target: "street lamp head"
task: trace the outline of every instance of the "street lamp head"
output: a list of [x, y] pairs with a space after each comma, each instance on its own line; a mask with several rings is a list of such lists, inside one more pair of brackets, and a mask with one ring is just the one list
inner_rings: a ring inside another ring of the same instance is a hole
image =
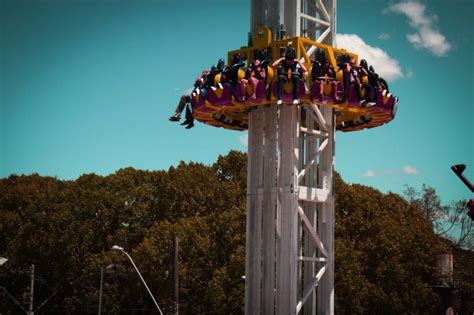
[[459, 164], [457, 165], [453, 165], [451, 168], [456, 175], [460, 176], [462, 174], [466, 167], [467, 166], [463, 164]]
[[121, 247], [117, 245], [113, 245], [115, 246], [112, 246], [111, 250], [118, 251], [123, 251], [125, 250]]

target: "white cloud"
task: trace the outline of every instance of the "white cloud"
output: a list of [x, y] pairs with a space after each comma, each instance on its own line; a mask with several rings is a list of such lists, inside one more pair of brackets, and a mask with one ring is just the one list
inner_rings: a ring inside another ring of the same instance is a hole
[[371, 46], [364, 42], [358, 35], [352, 34], [337, 34], [336, 39], [337, 47], [342, 48], [355, 53], [359, 55], [359, 59], [366, 59], [369, 65], [372, 65], [377, 73], [386, 80], [391, 81], [403, 77], [403, 75], [399, 62], [388, 55], [385, 51], [380, 48]]
[[246, 133], [238, 137], [238, 139], [241, 145], [243, 146], [247, 146], [248, 144], [248, 134]]
[[367, 177], [375, 177], [375, 173], [371, 170], [367, 170], [362, 176]]
[[410, 68], [409, 68], [406, 73], [405, 76], [408, 78], [412, 78], [414, 74], [412, 69]]
[[419, 171], [416, 168], [409, 165], [405, 165], [403, 169], [405, 173], [405, 174], [412, 175], [419, 175]]
[[378, 39], [382, 40], [386, 40], [390, 39], [390, 34], [386, 33], [382, 33], [378, 35]]
[[444, 56], [449, 52], [452, 47], [444, 35], [439, 32], [436, 24], [438, 19], [436, 15], [428, 16], [425, 11], [427, 6], [418, 2], [409, 0], [390, 5], [383, 13], [390, 12], [406, 15], [408, 17], [410, 26], [414, 29], [415, 33], [407, 34], [407, 39], [415, 48], [419, 49], [423, 48], [428, 50], [437, 57]]

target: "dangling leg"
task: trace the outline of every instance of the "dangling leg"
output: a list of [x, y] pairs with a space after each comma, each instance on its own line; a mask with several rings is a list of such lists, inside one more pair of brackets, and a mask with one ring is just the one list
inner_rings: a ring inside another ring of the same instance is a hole
[[187, 121], [193, 121], [194, 119], [192, 109], [192, 107], [190, 103], [188, 103], [186, 107], [185, 117]]
[[320, 81], [319, 101], [321, 102], [323, 101], [323, 97], [324, 85], [325, 81], [323, 80]]
[[251, 77], [253, 78], [250, 78], [251, 83], [253, 91], [253, 92], [250, 98], [252, 99], [256, 99], [256, 90], [257, 92], [258, 79], [254, 78], [256, 77]]
[[[188, 125], [193, 123], [194, 119], [192, 110], [192, 106], [191, 102], [187, 102], [186, 103], [185, 120], [181, 125]], [[190, 101], [190, 99], [188, 100]]]
[[299, 79], [300, 79], [299, 75], [292, 75], [291, 78], [292, 83], [293, 87], [293, 104], [299, 104], [300, 85]]
[[356, 90], [358, 97], [359, 103], [361, 106], [366, 104], [367, 103], [363, 98], [361, 90], [361, 84], [360, 84], [356, 81], [354, 81], [353, 84]]
[[333, 94], [333, 98], [334, 98], [336, 104], [341, 102], [342, 98], [339, 98], [338, 95], [338, 91], [337, 89], [338, 85], [338, 81], [335, 80], [331, 82]]
[[186, 107], [185, 117], [186, 119], [184, 123], [181, 125], [187, 125], [186, 128], [187, 129], [193, 128], [194, 126], [194, 119], [192, 111], [192, 107], [190, 103], [188, 103]]
[[242, 101], [245, 101], [246, 99], [246, 88], [248, 84], [248, 80], [246, 79], [241, 79], [241, 87]]
[[174, 114], [170, 117], [169, 118], [170, 121], [179, 121], [181, 117], [181, 114], [186, 104], [187, 98], [188, 96], [184, 95], [182, 96], [181, 96], [180, 100]]
[[278, 81], [277, 90], [278, 98], [277, 105], [282, 104], [283, 93], [284, 89], [284, 84], [285, 84], [287, 80], [285, 76], [281, 75], [278, 77]]
[[337, 105], [338, 104], [345, 102], [348, 98], [350, 88], [351, 84], [349, 76], [351, 75], [345, 71], [343, 74], [343, 94], [342, 98], [336, 101]]
[[371, 106], [375, 105], [375, 92], [372, 87], [368, 84], [364, 84], [364, 88], [366, 92], [366, 99], [368, 103], [369, 106]]

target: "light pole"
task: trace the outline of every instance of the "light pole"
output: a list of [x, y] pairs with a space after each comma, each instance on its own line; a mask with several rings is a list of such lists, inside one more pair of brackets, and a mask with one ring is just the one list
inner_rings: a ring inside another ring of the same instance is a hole
[[147, 285], [139, 270], [135, 264], [133, 260], [129, 254], [121, 247], [116, 245], [115, 245], [110, 249], [112, 250], [121, 252], [126, 255], [134, 267], [139, 276], [147, 290], [152, 299], [156, 306], [160, 314], [163, 315], [163, 313], [153, 295], [151, 291]]

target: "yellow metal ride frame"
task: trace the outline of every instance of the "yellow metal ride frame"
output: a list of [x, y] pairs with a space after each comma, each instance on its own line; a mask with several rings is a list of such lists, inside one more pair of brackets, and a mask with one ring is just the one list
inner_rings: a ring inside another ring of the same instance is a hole
[[[380, 126], [392, 120], [395, 114], [398, 98], [395, 102], [393, 109], [373, 111], [368, 108], [357, 106], [349, 106], [347, 100], [341, 103], [323, 102], [312, 98], [310, 94], [311, 86], [311, 75], [312, 62], [310, 57], [318, 48], [324, 51], [332, 66], [336, 71], [336, 80], [343, 82], [342, 74], [337, 62], [339, 56], [348, 55], [356, 65], [359, 61], [357, 55], [346, 50], [319, 43], [304, 37], [291, 37], [273, 41], [271, 31], [268, 27], [262, 25], [257, 28], [253, 35], [254, 43], [251, 47], [244, 47], [228, 52], [228, 66], [234, 56], [238, 54], [246, 60], [248, 65], [252, 62], [256, 51], [270, 50], [275, 60], [283, 56], [286, 49], [291, 46], [296, 52], [296, 58], [302, 62], [308, 70], [302, 77], [305, 87], [304, 97], [300, 101], [302, 105], [316, 104], [333, 108], [335, 112], [337, 129], [345, 131], [353, 131]], [[275, 106], [277, 101], [272, 93], [268, 93], [266, 97], [259, 103], [239, 102], [233, 96], [230, 104], [217, 106], [206, 99], [204, 107], [195, 110], [194, 117], [203, 123], [213, 126], [236, 130], [247, 130], [248, 118], [248, 113], [253, 109], [259, 106]], [[270, 92], [275, 81], [275, 69], [268, 65], [265, 85], [266, 91]], [[222, 95], [224, 87], [220, 83], [220, 75], [216, 75], [213, 91], [217, 96]], [[214, 118], [217, 114], [242, 123], [239, 125], [227, 124]], [[327, 80], [324, 84], [323, 94], [330, 95], [334, 86]], [[383, 91], [383, 103], [387, 104], [391, 95]], [[286, 92], [292, 92], [292, 86], [290, 82], [285, 84], [284, 88]], [[194, 101], [199, 101], [200, 94], [193, 93], [192, 97]], [[244, 76], [244, 70], [239, 70], [239, 82]], [[248, 84], [247, 91], [252, 93], [252, 87]], [[365, 96], [365, 90], [361, 89], [362, 95]], [[363, 83], [368, 84], [366, 76]]]

